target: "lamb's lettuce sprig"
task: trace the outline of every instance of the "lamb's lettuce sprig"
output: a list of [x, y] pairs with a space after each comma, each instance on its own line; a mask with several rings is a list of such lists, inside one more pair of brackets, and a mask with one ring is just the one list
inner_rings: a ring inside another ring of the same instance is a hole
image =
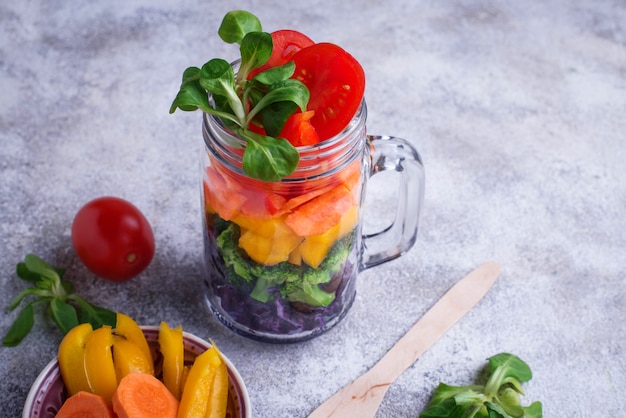
[[[211, 59], [201, 67], [189, 67], [184, 71], [180, 89], [170, 108], [170, 114], [176, 110], [191, 111], [199, 110], [219, 117], [237, 134], [246, 141], [242, 164], [244, 172], [251, 177], [267, 181], [277, 181], [294, 172], [299, 160], [299, 152], [285, 138], [277, 138], [288, 118], [298, 109], [305, 111], [309, 98], [309, 91], [302, 82], [290, 78], [296, 70], [293, 62], [261, 72], [248, 81], [250, 72], [266, 63], [271, 56], [273, 45], [271, 34], [263, 31], [259, 18], [248, 12], [239, 10], [227, 13], [217, 33], [224, 42], [239, 44], [241, 57], [236, 75], [230, 63], [220, 58]], [[255, 133], [250, 128], [251, 123], [264, 127], [266, 135]], [[213, 97], [214, 107], [209, 103], [209, 95]]]
[[533, 377], [530, 367], [517, 356], [507, 353], [500, 353], [488, 359], [491, 373], [485, 385], [452, 386], [441, 382], [436, 389], [426, 409], [420, 414], [418, 418], [472, 418], [476, 417], [495, 418], [542, 418], [542, 404], [537, 401], [528, 406], [522, 406], [520, 402], [520, 395], [524, 394], [521, 384], [528, 381]]
[[44, 313], [49, 314], [53, 321], [64, 334], [80, 323], [90, 323], [94, 329], [106, 324], [114, 327], [116, 323], [116, 312], [97, 306], [74, 293], [73, 283], [63, 279], [65, 270], [52, 266], [39, 257], [33, 254], [27, 254], [23, 262], [18, 263], [16, 269], [17, 276], [24, 281], [31, 284], [12, 299], [9, 305], [9, 311], [14, 311], [21, 303], [23, 307], [10, 327], [2, 341], [2, 346], [11, 347], [18, 346], [31, 330], [35, 320], [35, 306], [44, 305]]

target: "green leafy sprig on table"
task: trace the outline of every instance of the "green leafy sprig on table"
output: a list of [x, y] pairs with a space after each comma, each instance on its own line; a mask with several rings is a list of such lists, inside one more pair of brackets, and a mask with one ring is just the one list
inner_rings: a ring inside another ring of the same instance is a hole
[[17, 264], [16, 272], [18, 277], [32, 285], [19, 293], [9, 304], [9, 310], [13, 312], [22, 302], [26, 303], [5, 336], [2, 342], [3, 346], [12, 347], [19, 345], [33, 327], [35, 316], [35, 306], [42, 305], [58, 327], [64, 334], [80, 323], [91, 323], [94, 328], [98, 328], [104, 325], [116, 326], [116, 313], [107, 309], [93, 305], [81, 297], [73, 293], [73, 284], [67, 280], [63, 280], [64, 270], [50, 265], [36, 255], [28, 254], [23, 262]]
[[517, 356], [507, 353], [500, 353], [488, 359], [491, 371], [486, 385], [451, 386], [441, 382], [436, 389], [426, 409], [420, 414], [419, 418], [469, 418], [476, 417], [499, 418], [542, 418], [542, 404], [537, 401], [526, 407], [520, 405], [520, 395], [524, 394], [521, 384], [528, 381], [533, 377], [530, 367]]
[[[263, 32], [259, 18], [248, 12], [239, 10], [227, 13], [217, 33], [224, 42], [239, 44], [241, 56], [240, 65], [236, 75], [232, 66], [225, 60], [218, 58], [212, 59], [200, 67], [189, 67], [184, 72], [180, 89], [170, 108], [170, 114], [177, 109], [188, 111], [200, 110], [219, 117], [238, 135], [246, 141], [242, 164], [244, 172], [251, 177], [267, 181], [277, 181], [293, 172], [297, 166], [299, 159], [299, 152], [285, 138], [277, 138], [287, 119], [299, 108], [305, 112], [309, 97], [309, 90], [301, 81], [289, 78], [295, 73], [295, 63], [291, 61], [284, 65], [268, 69], [247, 80], [250, 72], [266, 63], [272, 54], [273, 44], [271, 34]], [[248, 129], [251, 123], [263, 126], [267, 135], [260, 135]], [[209, 95], [213, 97], [214, 107], [209, 103]]]

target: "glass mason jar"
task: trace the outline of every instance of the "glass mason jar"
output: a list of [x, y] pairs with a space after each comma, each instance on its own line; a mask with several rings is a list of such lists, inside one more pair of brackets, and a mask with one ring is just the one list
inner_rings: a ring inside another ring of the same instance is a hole
[[[278, 182], [265, 182], [245, 176], [242, 166], [244, 141], [228, 130], [219, 118], [205, 113], [203, 117], [203, 134], [205, 145], [202, 168], [203, 184], [204, 288], [209, 308], [221, 322], [239, 334], [264, 342], [293, 342], [309, 339], [331, 328], [346, 315], [355, 298], [355, 283], [358, 272], [398, 257], [411, 248], [415, 242], [424, 190], [424, 170], [419, 154], [407, 141], [398, 138], [367, 135], [365, 125], [367, 112], [364, 101], [350, 124], [339, 135], [315, 145], [298, 147], [300, 161], [294, 173]], [[394, 170], [399, 178], [396, 218], [389, 227], [380, 232], [364, 236], [362, 232], [362, 211], [367, 180], [375, 173]]]

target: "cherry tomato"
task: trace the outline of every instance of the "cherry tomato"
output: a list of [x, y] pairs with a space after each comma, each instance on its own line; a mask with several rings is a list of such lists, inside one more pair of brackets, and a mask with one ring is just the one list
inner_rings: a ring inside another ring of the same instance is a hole
[[73, 221], [71, 233], [73, 245], [80, 259], [90, 271], [102, 278], [113, 281], [120, 281], [127, 280], [139, 274], [150, 264], [155, 252], [155, 244], [152, 228], [147, 220], [137, 207], [125, 200], [114, 197], [101, 197], [89, 202], [78, 211]]
[[304, 48], [312, 45], [315, 43], [309, 37], [295, 30], [279, 30], [271, 33], [273, 44], [272, 54], [268, 61], [260, 67], [252, 71], [249, 76], [249, 79], [261, 72], [273, 67], [283, 65], [290, 61], [294, 54]]
[[315, 114], [310, 121], [317, 133], [320, 140], [325, 140], [337, 134], [343, 130], [354, 116], [362, 101], [365, 88], [365, 74], [358, 61], [339, 46], [329, 43], [318, 43], [311, 46], [304, 48], [297, 52], [292, 57], [296, 65], [296, 70], [293, 77], [304, 83], [310, 91], [310, 99], [306, 110], [314, 110]]

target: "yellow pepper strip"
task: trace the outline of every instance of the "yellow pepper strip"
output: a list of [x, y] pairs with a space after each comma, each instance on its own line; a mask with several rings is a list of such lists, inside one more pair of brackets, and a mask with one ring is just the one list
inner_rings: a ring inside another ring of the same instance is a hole
[[150, 348], [143, 332], [137, 323], [127, 315], [117, 312], [116, 317], [116, 323], [115, 334], [124, 338], [139, 347], [151, 364], [150, 374], [154, 374], [154, 360]]
[[145, 354], [137, 344], [115, 334], [113, 337], [113, 360], [118, 384], [121, 379], [132, 372], [139, 372], [154, 375], [154, 367], [151, 359], [147, 358]]
[[224, 418], [227, 412], [228, 396], [229, 384], [227, 367], [225, 362], [221, 359], [221, 355], [214, 343], [210, 350], [215, 350], [220, 357], [220, 363], [216, 371], [211, 392], [208, 411], [207, 410], [206, 418]]
[[283, 235], [271, 238], [265, 237], [250, 230], [243, 230], [238, 243], [240, 247], [244, 249], [250, 258], [260, 264], [271, 266], [288, 260], [290, 254], [304, 239], [292, 233], [287, 235]]
[[311, 267], [316, 268], [321, 264], [336, 241], [342, 238], [350, 232], [356, 224], [358, 219], [358, 208], [356, 205], [350, 207], [342, 216], [338, 223], [323, 234], [307, 236], [303, 242], [299, 245], [298, 250], [303, 261]]
[[176, 399], [180, 401], [183, 387], [182, 383], [184, 371], [184, 347], [182, 329], [181, 325], [171, 329], [166, 322], [162, 321], [159, 328], [158, 339], [161, 353], [163, 356], [163, 381], [165, 385]]
[[227, 397], [223, 399], [224, 406], [218, 403], [222, 401], [221, 396], [221, 386], [219, 390], [220, 397], [214, 401], [212, 396], [215, 392], [215, 382], [218, 369], [224, 364], [217, 349], [214, 345], [197, 357], [189, 372], [179, 407], [178, 418], [205, 418], [211, 416], [213, 408], [225, 411], [226, 409]]
[[191, 367], [190, 365], [185, 365], [183, 369], [183, 373], [181, 383], [181, 397], [182, 395], [182, 391], [184, 391], [184, 387], [186, 383]]
[[117, 380], [112, 356], [113, 334], [110, 326], [105, 325], [95, 330], [88, 335], [86, 339], [84, 361], [87, 378], [91, 392], [101, 396], [109, 403], [117, 387]]
[[90, 391], [84, 364], [85, 345], [87, 336], [93, 331], [90, 323], [84, 323], [74, 327], [65, 335], [59, 347], [58, 354], [58, 359], [61, 376], [70, 396], [82, 391]]

